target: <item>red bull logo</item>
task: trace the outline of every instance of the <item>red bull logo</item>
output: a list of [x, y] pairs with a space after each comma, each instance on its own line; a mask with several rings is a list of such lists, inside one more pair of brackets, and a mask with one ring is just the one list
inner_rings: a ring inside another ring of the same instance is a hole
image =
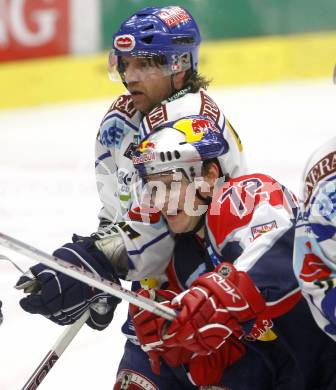
[[260, 225], [254, 226], [251, 229], [253, 240], [254, 240], [260, 236], [271, 231], [272, 230], [277, 228], [277, 226], [276, 221], [269, 221], [271, 222]]
[[178, 130], [184, 133], [186, 137], [186, 142], [195, 142], [200, 141], [203, 137], [203, 135], [208, 133], [209, 131], [213, 131], [219, 133], [220, 131], [216, 126], [210, 119], [202, 118], [184, 118], [179, 120], [175, 123], [173, 127]]
[[193, 119], [191, 124], [194, 134], [198, 134], [201, 133], [206, 134], [210, 131], [212, 131], [219, 132], [219, 131], [210, 120], [204, 119]]
[[138, 150], [142, 153], [146, 152], [147, 151], [155, 148], [155, 143], [154, 143], [151, 141], [144, 141], [138, 146]]

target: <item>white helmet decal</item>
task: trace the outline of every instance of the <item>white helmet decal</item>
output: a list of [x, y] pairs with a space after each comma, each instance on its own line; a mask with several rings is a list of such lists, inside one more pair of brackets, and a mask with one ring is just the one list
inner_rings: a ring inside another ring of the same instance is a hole
[[118, 50], [126, 52], [131, 51], [134, 49], [136, 43], [135, 40], [134, 36], [129, 34], [124, 34], [126, 35], [120, 35], [114, 38], [114, 47]]

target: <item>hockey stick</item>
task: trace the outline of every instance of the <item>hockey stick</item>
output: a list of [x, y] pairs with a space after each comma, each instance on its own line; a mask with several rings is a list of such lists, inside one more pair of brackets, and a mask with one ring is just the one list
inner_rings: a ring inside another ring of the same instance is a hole
[[[84, 324], [89, 317], [90, 310], [87, 310], [76, 322], [71, 325], [67, 326], [54, 345], [41, 362], [29, 379], [25, 384], [22, 390], [35, 390], [39, 385], [68, 346]], [[9, 262], [18, 270], [23, 274], [25, 273], [16, 263], [6, 256], [0, 254], [0, 260], [5, 260]], [[29, 286], [32, 288], [36, 288], [36, 286]]]
[[55, 270], [63, 273], [82, 282], [101, 290], [151, 312], [168, 320], [171, 321], [175, 318], [176, 314], [174, 310], [154, 301], [144, 297], [119, 285], [83, 269], [68, 263], [54, 256], [52, 256], [40, 250], [7, 235], [0, 233], [0, 245], [25, 255], [32, 259], [38, 261]]
[[16, 263], [6, 256], [1, 254], [0, 255], [0, 260], [5, 260], [11, 263], [20, 273], [25, 274], [25, 270], [24, 272]]
[[87, 310], [76, 322], [71, 325], [67, 326], [51, 349], [46, 355], [29, 379], [25, 384], [21, 390], [35, 390], [39, 385], [60, 357], [64, 351], [68, 346], [89, 317], [89, 310]]

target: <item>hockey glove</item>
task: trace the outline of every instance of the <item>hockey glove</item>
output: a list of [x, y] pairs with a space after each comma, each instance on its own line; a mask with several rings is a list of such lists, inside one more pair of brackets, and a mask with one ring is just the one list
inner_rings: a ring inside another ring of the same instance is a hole
[[188, 375], [196, 386], [204, 386], [213, 385], [219, 383], [222, 376], [226, 368], [232, 365], [245, 355], [245, 346], [238, 340], [234, 337], [229, 337], [219, 349], [207, 355], [192, 354], [193, 355], [187, 365], [189, 373]]
[[[24, 289], [31, 283], [39, 286], [39, 290], [34, 289], [31, 294], [20, 300], [21, 307], [26, 311], [33, 314], [40, 314], [60, 325], [66, 325], [75, 322], [89, 307], [90, 316], [86, 323], [94, 329], [101, 330], [107, 327], [112, 320], [115, 308], [121, 300], [97, 289], [59, 272], [49, 268], [42, 264], [38, 264], [30, 268], [31, 274], [35, 277], [34, 279], [26, 274], [19, 278], [15, 288]], [[73, 239], [74, 243], [69, 243], [58, 249], [54, 253], [55, 256], [69, 263], [82, 268], [99, 275], [116, 283], [120, 284], [111, 266], [104, 256], [96, 247], [92, 238], [88, 237], [85, 238], [74, 235]]]
[[[200, 355], [184, 348], [179, 346], [172, 347], [166, 346], [163, 336], [165, 330], [169, 324], [166, 320], [136, 306], [130, 304], [130, 311], [137, 336], [143, 350], [147, 352], [153, 372], [160, 375], [160, 357], [170, 366], [175, 367], [182, 365], [189, 371], [189, 376], [193, 383], [198, 386], [214, 384], [218, 383], [225, 369], [234, 363], [245, 354], [245, 348], [243, 344], [234, 337], [228, 338], [219, 349], [206, 355]], [[178, 294], [167, 290], [139, 290], [138, 293], [152, 299], [158, 301], [164, 305], [171, 307], [170, 301]]]
[[[148, 311], [131, 304], [130, 307], [130, 312], [137, 337], [142, 349], [148, 354], [153, 372], [159, 375], [160, 373], [160, 356], [164, 359], [169, 366], [176, 367], [189, 361], [192, 354], [194, 353], [178, 346], [172, 347], [165, 347], [162, 337], [168, 324], [167, 320]], [[170, 307], [170, 302], [177, 294], [170, 290], [159, 290], [149, 289], [151, 290], [142, 289], [137, 291], [137, 293], [155, 301], [159, 302], [163, 305]]]
[[229, 336], [239, 339], [245, 334], [241, 325], [250, 320], [254, 320], [265, 310], [265, 302], [262, 296], [247, 273], [237, 271], [231, 263], [222, 263], [212, 272], [204, 274], [195, 280], [190, 289], [180, 294], [172, 300], [173, 307], [178, 311], [178, 315], [168, 327], [163, 338], [165, 346], [172, 346], [179, 345], [202, 355], [218, 350]]

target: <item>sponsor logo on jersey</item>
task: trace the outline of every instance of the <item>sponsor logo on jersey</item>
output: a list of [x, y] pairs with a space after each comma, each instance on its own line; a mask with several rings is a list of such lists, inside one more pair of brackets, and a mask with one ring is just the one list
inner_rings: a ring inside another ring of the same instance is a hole
[[201, 104], [200, 115], [206, 116], [211, 118], [217, 125], [219, 120], [220, 115], [220, 111], [217, 105], [207, 94], [202, 91], [200, 91], [201, 100]]
[[277, 228], [276, 220], [275, 222], [274, 220], [267, 223], [258, 225], [251, 227], [251, 229], [253, 240], [254, 240], [263, 234], [267, 233], [272, 230]]
[[185, 23], [191, 21], [191, 17], [189, 15], [185, 10], [180, 7], [176, 6], [170, 6], [172, 7], [167, 7], [157, 15], [169, 28], [174, 27], [180, 24]]
[[161, 105], [151, 111], [146, 117], [146, 121], [150, 132], [156, 127], [157, 127], [167, 121], [167, 116], [166, 107], [165, 105]]
[[318, 182], [324, 179], [328, 176], [336, 171], [336, 152], [332, 152], [317, 162], [310, 170], [306, 176], [304, 186], [304, 204], [306, 208], [314, 189]]
[[111, 111], [115, 110], [120, 112], [124, 114], [129, 118], [133, 117], [137, 111], [134, 106], [134, 103], [130, 95], [121, 95], [111, 106], [108, 112], [108, 115]]
[[126, 52], [129, 51], [133, 50], [135, 46], [135, 37], [129, 34], [124, 34], [126, 35], [121, 35], [116, 37], [114, 40], [114, 46], [117, 50]]
[[268, 319], [257, 319], [251, 330], [249, 334], [244, 337], [245, 339], [249, 341], [253, 341], [257, 340], [266, 342], [275, 340], [278, 336], [276, 334], [271, 328], [273, 327], [273, 323], [272, 320]]

